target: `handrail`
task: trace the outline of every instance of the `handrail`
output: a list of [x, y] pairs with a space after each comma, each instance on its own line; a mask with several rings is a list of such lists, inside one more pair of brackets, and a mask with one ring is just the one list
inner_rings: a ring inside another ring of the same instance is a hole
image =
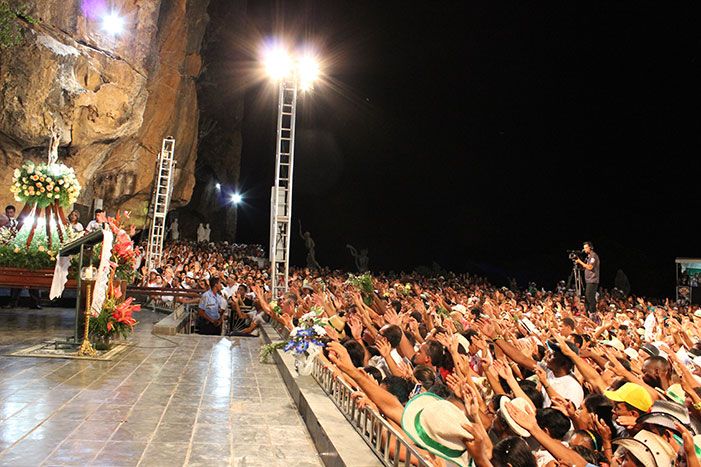
[[[332, 371], [317, 357], [312, 368], [312, 375], [319, 385], [327, 394], [345, 417], [383, 464], [387, 467], [395, 467], [400, 465], [411, 466], [429, 467], [434, 464], [423, 458], [416, 448], [407, 442], [402, 435], [393, 427], [378, 413], [369, 407], [362, 409], [358, 407], [351, 395], [355, 391], [342, 379], [334, 376]], [[290, 333], [285, 327], [273, 320], [271, 324], [283, 339]], [[405, 460], [400, 459], [403, 452]]]
[[[378, 413], [369, 407], [360, 409], [350, 395], [355, 391], [342, 379], [334, 376], [332, 371], [317, 357], [312, 370], [312, 375], [338, 408], [384, 465], [388, 467], [395, 467], [401, 465], [409, 466], [414, 465], [422, 467], [428, 467], [434, 465], [422, 457], [415, 447], [408, 443], [401, 434], [393, 427]], [[404, 460], [400, 459], [403, 452]]]

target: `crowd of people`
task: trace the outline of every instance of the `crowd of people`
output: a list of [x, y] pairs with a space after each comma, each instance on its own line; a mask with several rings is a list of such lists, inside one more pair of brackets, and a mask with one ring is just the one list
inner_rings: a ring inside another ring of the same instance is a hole
[[[355, 389], [356, 404], [374, 408], [429, 460], [437, 465], [533, 467], [537, 466], [701, 466], [701, 308], [599, 291], [596, 297], [585, 300], [562, 288], [549, 292], [535, 289], [521, 290], [494, 287], [486, 280], [466, 274], [429, 277], [413, 274], [372, 276], [372, 293], [362, 289], [342, 271], [298, 269], [291, 271], [288, 293], [275, 303], [270, 295], [268, 273], [255, 259], [263, 254], [260, 247], [203, 243], [173, 242], [164, 247], [162, 269], [143, 272], [143, 286], [206, 289], [198, 301], [198, 329], [205, 334], [219, 334], [226, 313], [247, 323], [243, 332], [250, 335], [262, 322], [273, 320], [293, 331], [300, 318], [312, 311], [325, 319], [323, 363]], [[394, 454], [404, 460], [407, 454], [401, 450]]]
[[[426, 458], [437, 465], [526, 467], [581, 466], [701, 467], [701, 306], [612, 294], [598, 289], [599, 259], [589, 250], [587, 260], [576, 259], [584, 270], [587, 286], [584, 300], [563, 286], [551, 291], [494, 287], [488, 281], [468, 274], [431, 277], [415, 274], [371, 276], [372, 291], [359, 286], [343, 272], [319, 268], [292, 270], [286, 296], [275, 302], [271, 296], [263, 249], [257, 245], [178, 241], [165, 244], [159, 269], [141, 268], [137, 280], [143, 287], [199, 290], [202, 297], [187, 300], [197, 305], [197, 329], [203, 334], [219, 334], [226, 316], [244, 323], [240, 333], [251, 336], [263, 322], [274, 320], [291, 331], [309, 312], [324, 320], [322, 362], [355, 390], [356, 405], [374, 408]], [[6, 207], [4, 224], [16, 223], [14, 206]], [[83, 230], [76, 211], [69, 215], [74, 231]], [[404, 460], [408, 454], [401, 450], [393, 454]], [[85, 227], [86, 232], [96, 228], [96, 220]], [[160, 301], [174, 300], [172, 296], [162, 295]]]
[[[228, 304], [238, 309], [247, 298], [255, 310], [251, 315], [251, 329], [262, 315], [292, 329], [302, 315], [321, 310], [326, 319], [324, 363], [358, 391], [354, 395], [359, 406], [371, 406], [436, 465], [521, 466], [629, 466], [662, 467], [674, 465], [698, 466], [701, 448], [701, 309], [632, 297], [622, 298], [600, 289], [595, 307], [598, 323], [591, 319], [584, 301], [567, 291], [523, 291], [493, 288], [487, 281], [470, 275], [450, 275], [432, 278], [411, 274], [393, 277], [382, 275], [373, 276], [373, 293], [365, 294], [340, 271], [302, 269], [291, 274], [288, 294], [273, 307], [262, 273], [239, 282], [245, 293], [229, 295]], [[221, 295], [218, 277], [210, 277], [209, 300]]]

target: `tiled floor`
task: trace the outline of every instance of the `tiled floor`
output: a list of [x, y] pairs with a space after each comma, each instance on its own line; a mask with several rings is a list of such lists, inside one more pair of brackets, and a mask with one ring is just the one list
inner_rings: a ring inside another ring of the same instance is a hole
[[0, 465], [27, 466], [45, 465], [154, 466], [197, 465], [284, 466], [321, 465], [318, 455], [275, 366], [258, 363], [259, 340], [254, 338], [221, 339], [216, 337], [180, 336], [170, 338], [174, 343], [152, 336], [149, 331], [157, 316], [143, 311], [138, 331], [130, 341], [131, 347], [109, 362], [7, 357], [5, 353], [53, 337], [69, 334], [73, 324], [72, 311], [59, 309], [29, 310], [0, 310]]

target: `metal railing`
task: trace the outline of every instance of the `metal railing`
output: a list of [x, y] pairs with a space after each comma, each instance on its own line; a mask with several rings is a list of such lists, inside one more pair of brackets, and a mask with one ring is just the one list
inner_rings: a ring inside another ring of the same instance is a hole
[[402, 435], [374, 410], [369, 407], [359, 408], [356, 402], [351, 396], [355, 391], [343, 380], [334, 376], [332, 371], [326, 367], [322, 361], [317, 358], [313, 366], [312, 375], [326, 393], [385, 466], [413, 465], [418, 466], [432, 466], [433, 464], [422, 457], [415, 447], [409, 444]]

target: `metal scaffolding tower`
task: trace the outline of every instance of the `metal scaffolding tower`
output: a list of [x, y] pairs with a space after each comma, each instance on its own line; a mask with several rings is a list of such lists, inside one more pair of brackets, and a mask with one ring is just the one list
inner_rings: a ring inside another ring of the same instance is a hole
[[278, 99], [278, 114], [276, 152], [275, 184], [272, 188], [271, 203], [271, 226], [270, 251], [272, 292], [274, 300], [280, 298], [288, 289], [289, 267], [289, 250], [291, 230], [292, 196], [295, 128], [296, 108], [298, 91], [297, 80], [294, 78], [289, 80], [281, 80], [279, 84]]
[[146, 264], [149, 269], [160, 265], [163, 245], [166, 229], [165, 223], [173, 187], [173, 175], [175, 164], [174, 155], [175, 139], [169, 136], [163, 140], [161, 153], [159, 153], [157, 170], [152, 203], [153, 215], [152, 221], [150, 226], [149, 237], [146, 256]]

